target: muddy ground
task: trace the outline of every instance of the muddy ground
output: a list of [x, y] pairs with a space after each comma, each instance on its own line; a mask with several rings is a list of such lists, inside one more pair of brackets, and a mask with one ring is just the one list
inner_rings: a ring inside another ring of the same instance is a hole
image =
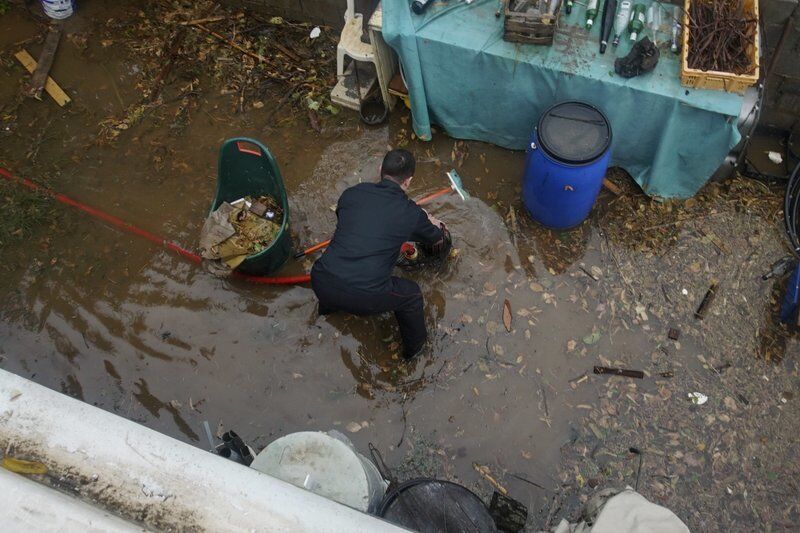
[[[28, 77], [13, 56], [22, 46], [37, 57], [46, 25], [38, 10], [14, 4], [0, 19], [0, 162], [4, 167], [193, 249], [215, 191], [217, 150], [226, 137], [246, 136], [262, 140], [278, 160], [290, 198], [292, 231], [297, 247], [326, 238], [334, 224], [333, 206], [344, 188], [373, 177], [386, 148], [402, 146], [416, 153], [419, 163], [412, 196], [441, 188], [445, 171], [456, 167], [473, 199], [444, 198], [431, 209], [450, 226], [460, 255], [444, 268], [407, 274], [422, 285], [433, 342], [413, 365], [400, 364], [393, 318], [319, 317], [309, 287], [268, 287], [217, 279], [171, 253], [51, 201], [0, 182], [0, 269], [0, 366], [205, 449], [202, 422], [235, 430], [258, 448], [292, 431], [344, 429], [362, 451], [374, 442], [400, 479], [429, 474], [461, 482], [487, 499], [494, 488], [475, 467], [488, 467], [491, 477], [531, 509], [528, 526], [533, 531], [579, 515], [580, 504], [600, 488], [636, 485], [643, 495], [674, 510], [695, 531], [794, 530], [800, 518], [798, 335], [775, 321], [783, 280], [760, 281], [760, 275], [787, 252], [781, 229], [783, 187], [741, 178], [707, 186], [694, 200], [659, 202], [644, 197], [621, 170], [609, 175], [625, 192], [619, 197], [604, 190], [589, 221], [574, 230], [556, 233], [533, 224], [520, 203], [520, 181], [524, 155], [476, 142], [456, 142], [439, 132], [429, 144], [412, 139], [407, 111], [398, 107], [387, 126], [364, 128], [352, 112], [331, 106], [326, 94], [335, 81], [333, 29], [323, 28], [319, 41], [306, 38], [311, 26], [226, 12], [204, 3], [94, 1], [67, 22], [51, 75], [74, 99], [67, 108], [20, 96]], [[266, 65], [178, 22], [221, 15], [227, 18], [208, 25], [271, 60]], [[594, 364], [644, 370], [645, 379], [594, 375]], [[711, 283], [717, 282], [717, 295], [703, 321], [693, 315]], [[311, 268], [309, 262], [289, 262], [282, 273], [299, 274]], [[694, 406], [686, 396], [693, 391], [708, 395], [708, 403]], [[502, 315], [506, 299], [514, 317], [507, 332]]]

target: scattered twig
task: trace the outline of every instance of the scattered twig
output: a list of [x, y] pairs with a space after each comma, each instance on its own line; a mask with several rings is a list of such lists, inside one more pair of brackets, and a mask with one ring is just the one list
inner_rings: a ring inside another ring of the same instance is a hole
[[627, 377], [640, 379], [644, 378], [644, 371], [633, 370], [611, 367], [598, 366], [594, 366], [592, 371], [596, 374], [607, 374]]
[[166, 60], [165, 64], [159, 72], [154, 80], [152, 89], [147, 101], [153, 101], [157, 99], [163, 87], [164, 81], [173, 67], [181, 47], [185, 38], [186, 32], [184, 28], [180, 28], [170, 41], [166, 41], [161, 58]]
[[201, 24], [217, 22], [233, 18], [239, 19], [244, 17], [243, 12], [232, 17], [225, 15], [204, 18], [181, 22], [179, 22], [179, 25], [184, 26], [192, 26]]
[[41, 94], [43, 90], [55, 56], [61, 36], [62, 30], [62, 25], [58, 22], [54, 22], [50, 27], [41, 53], [35, 70], [32, 75], [28, 89], [28, 94], [36, 99], [41, 100]]
[[714, 212], [716, 213], [711, 213], [694, 217], [687, 217], [675, 220], [671, 222], [650, 226], [643, 228], [642, 231], [648, 231], [668, 227], [685, 222], [690, 221], [702, 219], [712, 217], [721, 214], [720, 212]]
[[541, 485], [525, 477], [520, 474], [516, 474], [512, 473], [513, 474], [507, 474], [510, 476], [536, 487], [549, 492], [553, 492], [549, 489], [548, 489]]
[[490, 469], [486, 466], [481, 465], [477, 463], [473, 463], [473, 468], [487, 481], [499, 492], [504, 495], [508, 495], [508, 490], [499, 483], [491, 474]]
[[222, 42], [227, 44], [237, 50], [264, 63], [269, 63], [269, 60], [263, 56], [245, 48], [232, 40], [214, 31], [207, 28], [201, 24], [195, 24], [191, 27], [197, 28], [214, 37]]
[[589, 277], [595, 281], [599, 281], [599, 278], [586, 269], [582, 266], [579, 266], [579, 269]]
[[638, 455], [639, 459], [638, 465], [635, 485], [634, 490], [638, 491], [639, 482], [640, 478], [643, 460], [643, 452], [635, 447], [630, 447], [629, 450], [632, 453]]
[[717, 292], [718, 288], [718, 282], [713, 281], [711, 285], [707, 291], [698, 308], [695, 313], [695, 317], [700, 320], [704, 319], [709, 307], [713, 302]]
[[400, 404], [402, 412], [403, 427], [400, 439], [398, 442], [397, 447], [398, 449], [402, 445], [405, 436], [407, 425], [407, 415], [404, 403]]

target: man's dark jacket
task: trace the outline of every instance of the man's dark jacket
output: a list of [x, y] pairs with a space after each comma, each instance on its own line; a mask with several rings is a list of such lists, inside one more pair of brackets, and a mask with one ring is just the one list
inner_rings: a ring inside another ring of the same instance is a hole
[[331, 243], [324, 254], [315, 264], [315, 270], [325, 272], [352, 288], [367, 292], [385, 292], [391, 287], [390, 279], [403, 242], [412, 241], [433, 245], [443, 240], [443, 232], [429, 221], [426, 212], [406, 196], [399, 184], [391, 180], [384, 179], [377, 183], [362, 183], [349, 188], [340, 197], [337, 208], [338, 223]]

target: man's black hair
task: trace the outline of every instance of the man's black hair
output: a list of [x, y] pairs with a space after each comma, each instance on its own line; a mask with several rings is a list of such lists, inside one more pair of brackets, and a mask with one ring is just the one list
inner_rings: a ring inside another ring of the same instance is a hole
[[414, 175], [416, 163], [413, 155], [405, 149], [396, 149], [388, 152], [384, 158], [381, 167], [381, 178], [384, 179], [388, 178], [399, 183]]

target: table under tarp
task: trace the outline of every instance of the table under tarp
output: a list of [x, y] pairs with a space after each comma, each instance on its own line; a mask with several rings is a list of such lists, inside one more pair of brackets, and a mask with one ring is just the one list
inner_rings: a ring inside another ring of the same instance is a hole
[[[500, 0], [476, 0], [468, 5], [462, 0], [436, 1], [420, 16], [411, 12], [408, 0], [383, 0], [383, 37], [399, 55], [410, 96], [414, 131], [423, 140], [431, 139], [431, 124], [439, 125], [452, 137], [485, 141], [511, 149], [524, 149], [540, 114], [553, 103], [566, 100], [580, 100], [597, 106], [608, 116], [613, 129], [612, 164], [626, 169], [650, 196], [689, 198], [697, 192], [741, 139], [736, 122], [743, 104], [743, 96], [719, 91], [687, 89], [679, 83], [679, 58], [662, 45], [660, 59], [655, 71], [626, 80], [614, 73], [614, 58], [626, 55], [632, 46], [626, 34], [618, 48], [610, 47], [601, 55], [598, 48], [601, 14], [597, 18], [591, 34], [584, 29], [585, 7], [576, 4], [570, 16], [563, 13], [552, 47], [503, 41], [503, 17], [495, 17]], [[659, 34], [662, 40], [668, 40], [668, 34]]]

